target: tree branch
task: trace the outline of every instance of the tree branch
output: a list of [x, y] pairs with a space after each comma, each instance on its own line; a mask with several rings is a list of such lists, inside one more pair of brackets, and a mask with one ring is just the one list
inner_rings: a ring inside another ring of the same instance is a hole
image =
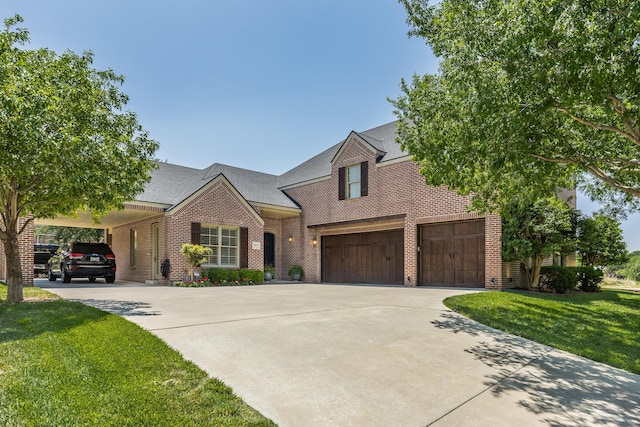
[[630, 140], [635, 144], [640, 146], [640, 138], [633, 133], [627, 132], [615, 126], [604, 125], [599, 123], [594, 122], [575, 115], [570, 112], [566, 107], [556, 106], [556, 109], [563, 112], [568, 115], [572, 119], [580, 123], [586, 125], [595, 129], [609, 131], [616, 133]]
[[581, 167], [612, 187], [616, 189], [632, 195], [636, 197], [640, 197], [640, 189], [622, 184], [613, 178], [610, 177], [606, 172], [590, 163], [583, 157], [577, 156], [580, 162], [573, 160], [557, 158], [550, 158], [540, 155], [532, 154], [532, 157], [548, 162], [560, 164], [573, 164]]
[[616, 180], [612, 178], [605, 172], [601, 169], [595, 166], [591, 165], [585, 165], [586, 170], [593, 174], [601, 180], [609, 185], [614, 188], [632, 195], [636, 197], [640, 197], [640, 189], [629, 186], [623, 185]]
[[636, 141], [640, 141], [640, 128], [636, 127], [634, 120], [628, 116], [624, 117], [627, 110], [622, 100], [613, 94], [609, 94], [608, 98], [612, 101], [614, 109], [619, 116], [621, 116], [623, 122], [627, 130], [636, 137]]

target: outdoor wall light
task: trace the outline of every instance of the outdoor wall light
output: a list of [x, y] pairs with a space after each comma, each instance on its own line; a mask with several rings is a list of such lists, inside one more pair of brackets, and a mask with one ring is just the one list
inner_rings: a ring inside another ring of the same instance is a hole
[[317, 237], [314, 236], [312, 240], [312, 245], [315, 246], [316, 246], [318, 242]]
[[294, 239], [292, 235], [291, 234], [288, 238], [289, 243], [290, 242], [293, 242]]

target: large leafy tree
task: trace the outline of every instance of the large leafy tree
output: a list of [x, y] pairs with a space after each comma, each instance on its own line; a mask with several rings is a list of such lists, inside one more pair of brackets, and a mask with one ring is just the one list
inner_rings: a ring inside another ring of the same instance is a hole
[[110, 70], [92, 69], [92, 54], [88, 52], [79, 55], [69, 51], [59, 54], [47, 49], [30, 50], [21, 48], [28, 40], [28, 31], [17, 27], [23, 20], [18, 16], [5, 20], [5, 27], [0, 36], [0, 237], [4, 246], [7, 263], [8, 304], [23, 301], [22, 288], [23, 284], [18, 237], [33, 217], [50, 218], [60, 214], [73, 214], [80, 209], [89, 209], [96, 216], [118, 207], [125, 201], [134, 199], [148, 181], [154, 153], [158, 146], [140, 126], [134, 113], [124, 110], [129, 98], [119, 90], [124, 78]]
[[544, 259], [557, 253], [563, 254], [572, 251], [575, 246], [576, 225], [579, 212], [570, 207], [565, 201], [555, 197], [540, 199], [534, 202], [523, 199], [517, 199], [503, 211], [502, 244], [502, 256], [507, 261], [519, 261], [524, 265], [528, 288], [533, 289], [538, 287], [541, 266]]
[[413, 77], [412, 83], [402, 82], [402, 95], [393, 102], [399, 121], [399, 142], [419, 162], [428, 184], [449, 186], [463, 194], [474, 193], [474, 207], [481, 208], [506, 206], [516, 196], [525, 193], [528, 198], [545, 197], [558, 187], [571, 187], [575, 177], [585, 177], [585, 187], [593, 197], [606, 200], [617, 193], [624, 195], [623, 199], [634, 201], [640, 193], [640, 2], [633, 0], [605, 1], [552, 0], [544, 1], [508, 0], [443, 0], [432, 5], [426, 0], [399, 0], [407, 9], [411, 35], [424, 38], [441, 61], [438, 74]]
[[628, 251], [623, 237], [621, 225], [619, 220], [600, 212], [596, 212], [590, 217], [584, 217], [579, 219], [578, 224], [578, 236], [576, 248], [580, 254], [584, 265], [593, 266], [605, 266], [625, 263], [628, 259]]

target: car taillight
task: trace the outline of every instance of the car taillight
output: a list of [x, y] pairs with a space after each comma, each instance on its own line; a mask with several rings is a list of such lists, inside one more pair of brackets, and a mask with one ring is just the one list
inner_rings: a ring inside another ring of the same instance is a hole
[[107, 254], [104, 256], [108, 259], [112, 259], [115, 260], [115, 255], [111, 254]]
[[83, 254], [77, 253], [70, 253], [69, 256], [70, 259], [81, 259], [85, 256]]

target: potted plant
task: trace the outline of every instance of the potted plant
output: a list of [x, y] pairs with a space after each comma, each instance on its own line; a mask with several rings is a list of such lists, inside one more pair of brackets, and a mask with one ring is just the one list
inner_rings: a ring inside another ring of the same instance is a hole
[[304, 277], [304, 271], [302, 267], [298, 265], [293, 265], [289, 268], [288, 272], [288, 276], [292, 279], [291, 280], [297, 281]]
[[273, 265], [269, 264], [264, 267], [264, 279], [265, 281], [269, 281], [275, 278], [275, 268]]

